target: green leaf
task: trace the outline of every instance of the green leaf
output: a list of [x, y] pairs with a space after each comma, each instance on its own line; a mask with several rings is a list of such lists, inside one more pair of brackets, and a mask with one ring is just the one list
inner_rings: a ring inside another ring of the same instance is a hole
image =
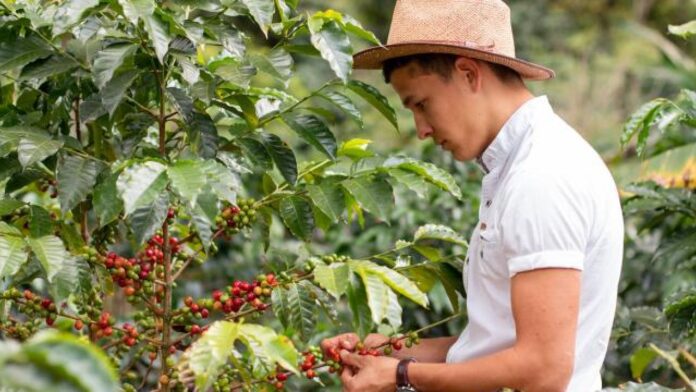
[[329, 21], [322, 24], [318, 30], [313, 29], [313, 24], [309, 23], [311, 35], [311, 42], [316, 49], [318, 49], [322, 57], [327, 61], [334, 72], [344, 83], [348, 82], [348, 78], [351, 72], [353, 63], [352, 52], [352, 47], [349, 38], [336, 21]]
[[137, 47], [132, 44], [116, 44], [107, 47], [96, 54], [92, 68], [93, 78], [98, 88], [103, 88], [112, 78], [115, 72], [135, 51]]
[[8, 71], [18, 67], [22, 67], [31, 62], [38, 59], [48, 57], [52, 52], [50, 47], [37, 38], [32, 37], [28, 38], [20, 38], [3, 42], [0, 46], [0, 72]]
[[271, 296], [272, 305], [272, 309], [275, 315], [282, 325], [287, 328], [290, 324], [289, 319], [289, 315], [290, 311], [288, 307], [287, 298], [285, 294], [285, 289], [281, 287], [273, 290]]
[[424, 198], [427, 194], [428, 189], [426, 181], [420, 176], [416, 173], [397, 168], [393, 168], [386, 171], [393, 178], [400, 183], [404, 185], [409, 189], [417, 194], [420, 198]]
[[362, 340], [371, 332], [372, 326], [371, 311], [368, 302], [366, 291], [360, 279], [351, 278], [349, 288], [347, 293], [348, 301], [352, 316], [353, 329], [359, 336]]
[[169, 205], [169, 193], [165, 190], [156, 198], [152, 204], [143, 206], [136, 209], [130, 216], [130, 221], [136, 243], [140, 245], [153, 236], [157, 230], [161, 228], [167, 216]]
[[218, 321], [213, 323], [205, 334], [193, 343], [191, 347], [184, 355], [190, 369], [195, 374], [195, 383], [198, 390], [207, 390], [217, 378], [223, 369], [234, 349], [235, 342], [239, 337], [239, 332], [240, 324], [235, 323], [228, 321]]
[[401, 327], [402, 323], [402, 313], [403, 309], [399, 303], [397, 295], [393, 291], [389, 290], [387, 292], [387, 305], [386, 318], [390, 326], [396, 331]]
[[[440, 280], [437, 265], [427, 263], [423, 263], [404, 269], [401, 273], [416, 284], [417, 287], [422, 291], [426, 293], [433, 289], [434, 285]], [[457, 307], [453, 307], [453, 309], [458, 309]]]
[[371, 140], [365, 139], [355, 138], [357, 139], [351, 139], [341, 144], [341, 145], [338, 151], [338, 156], [346, 156], [354, 160], [360, 159], [373, 156], [374, 154], [366, 148], [373, 142]]
[[172, 186], [182, 198], [190, 203], [194, 203], [198, 195], [206, 184], [206, 175], [201, 161], [187, 160], [179, 160], [167, 169], [167, 173], [171, 181]]
[[53, 233], [54, 229], [52, 220], [48, 211], [41, 207], [36, 205], [31, 205], [30, 210], [29, 230], [32, 238], [37, 238], [45, 236]]
[[325, 181], [317, 185], [308, 185], [307, 188], [308, 193], [312, 201], [332, 222], [336, 222], [342, 214], [345, 209], [345, 198], [343, 192], [338, 184]]
[[17, 200], [11, 199], [0, 199], [0, 217], [11, 214], [20, 207], [24, 206], [25, 203]]
[[19, 141], [18, 150], [18, 159], [23, 168], [25, 168], [37, 162], [40, 162], [56, 153], [63, 145], [63, 141], [54, 140], [47, 134], [42, 135], [33, 133], [29, 133]]
[[57, 75], [71, 70], [80, 65], [70, 58], [59, 54], [54, 54], [47, 58], [37, 60], [23, 67], [19, 77], [19, 80], [41, 79]]
[[289, 311], [289, 324], [298, 331], [303, 339], [307, 339], [311, 337], [316, 323], [316, 306], [314, 301], [310, 296], [310, 290], [306, 287], [310, 282], [303, 281], [296, 283], [290, 283], [284, 291], [286, 295], [287, 303]]
[[257, 74], [256, 68], [249, 64], [233, 58], [228, 57], [213, 61], [208, 64], [208, 69], [216, 75], [229, 82], [243, 88], [248, 88], [252, 77]]
[[363, 126], [362, 114], [349, 97], [338, 92], [334, 91], [329, 91], [324, 93], [319, 94], [319, 96], [327, 100], [336, 106], [347, 115], [351, 118], [362, 128]]
[[133, 82], [139, 76], [139, 71], [132, 69], [131, 69], [120, 72], [104, 85], [100, 93], [102, 104], [111, 117], [113, 115], [116, 109], [123, 99], [127, 90], [128, 90]]
[[681, 25], [669, 25], [668, 30], [670, 34], [677, 35], [685, 39], [687, 39], [696, 34], [696, 20], [692, 20], [692, 21], [685, 23]]
[[326, 125], [317, 117], [313, 115], [284, 115], [283, 119], [298, 135], [311, 145], [334, 161], [336, 159], [337, 147], [335, 137]]
[[100, 228], [114, 221], [124, 209], [123, 202], [120, 197], [119, 199], [117, 186], [118, 174], [114, 173], [106, 177], [105, 177], [103, 181], [96, 185], [94, 193], [93, 202], [94, 208]]
[[101, 94], [95, 93], [86, 98], [85, 100], [80, 103], [80, 121], [84, 123], [94, 120], [107, 113], [107, 112], [102, 103]]
[[69, 256], [60, 238], [52, 235], [48, 235], [40, 238], [30, 238], [27, 240], [31, 249], [41, 264], [47, 276], [48, 281], [52, 282], [54, 277], [62, 268], [66, 260]]
[[381, 266], [366, 260], [350, 260], [349, 265], [355, 272], [365, 271], [377, 276], [396, 292], [402, 295], [421, 306], [427, 308], [428, 306], [428, 298], [415, 284], [403, 275], [389, 268]]
[[398, 131], [399, 128], [396, 113], [392, 106], [388, 102], [387, 98], [382, 95], [377, 89], [365, 83], [355, 80], [348, 81], [347, 87], [352, 91], [361, 97], [380, 112]]
[[308, 202], [301, 197], [297, 196], [291, 196], [281, 200], [280, 202], [279, 213], [285, 224], [295, 236], [305, 241], [310, 241], [314, 227], [314, 219], [311, 206]]
[[240, 339], [244, 342], [252, 353], [255, 356], [271, 366], [267, 371], [273, 371], [278, 364], [283, 368], [291, 371], [297, 375], [300, 375], [296, 365], [299, 360], [299, 354], [292, 343], [290, 339], [285, 336], [277, 335], [273, 329], [265, 326], [253, 324], [241, 324], [239, 332]]
[[203, 171], [205, 172], [207, 180], [207, 184], [210, 185], [213, 191], [218, 197], [231, 203], [236, 203], [236, 199], [237, 195], [242, 189], [241, 181], [237, 175], [221, 163], [211, 160], [203, 161]]
[[249, 159], [254, 165], [265, 171], [273, 169], [273, 160], [268, 150], [264, 144], [255, 139], [247, 137], [242, 137], [235, 140], [244, 153], [245, 157]]
[[635, 112], [631, 116], [625, 125], [621, 137], [621, 143], [623, 147], [638, 133], [640, 139], [637, 147], [642, 151], [644, 149], [650, 129], [654, 125], [658, 112], [670, 104], [670, 101], [663, 98], [657, 98], [643, 105]]
[[669, 321], [669, 329], [673, 336], [682, 339], [693, 339], [696, 334], [696, 293], [693, 289], [680, 294], [665, 307], [665, 314]]
[[0, 146], [7, 147], [9, 150], [4, 155], [8, 154], [18, 147], [21, 139], [29, 137], [32, 138], [40, 139], [48, 137], [46, 131], [40, 128], [30, 126], [21, 125], [17, 126], [0, 128]]
[[[70, 255], [67, 255], [61, 268], [56, 274], [53, 279], [53, 283], [50, 287], [50, 291], [51, 295], [56, 302], [61, 302], [67, 299], [72, 293], [77, 293], [83, 289], [80, 283], [81, 277], [86, 275], [91, 277], [91, 272], [88, 264], [83, 260]], [[90, 281], [90, 289], [91, 287], [91, 279]]]
[[379, 276], [364, 269], [359, 269], [355, 270], [363, 280], [367, 297], [367, 301], [371, 314], [373, 323], [380, 324], [387, 314], [389, 288]]
[[28, 255], [26, 251], [26, 244], [20, 231], [4, 222], [0, 222], [0, 279], [8, 276], [12, 276], [17, 273], [22, 265], [27, 261]]
[[461, 293], [462, 297], [466, 297], [465, 289], [463, 284], [462, 273], [449, 263], [440, 263], [436, 265], [437, 269], [438, 280], [441, 282], [450, 301], [453, 310], [459, 310], [459, 298], [457, 293]]
[[151, 204], [167, 185], [168, 179], [165, 170], [168, 168], [159, 162], [151, 161], [147, 161], [142, 163], [138, 163], [126, 168], [119, 176], [116, 184], [119, 193], [124, 203], [125, 213], [127, 216], [140, 206]]
[[422, 246], [414, 245], [413, 249], [430, 261], [435, 262], [439, 261], [442, 257], [442, 256], [438, 248], [431, 247], [427, 246]]
[[464, 246], [468, 246], [467, 241], [458, 233], [449, 227], [442, 225], [428, 224], [418, 228], [414, 236], [414, 242], [425, 240], [440, 240]]
[[198, 154], [201, 158], [208, 159], [212, 159], [217, 155], [218, 149], [218, 132], [215, 124], [207, 113], [193, 112], [191, 122], [188, 128], [188, 132], [189, 142], [193, 151]]
[[358, 177], [359, 178], [345, 180], [342, 182], [343, 188], [355, 198], [362, 208], [373, 214], [381, 220], [386, 222], [388, 219], [390, 206], [394, 206], [393, 191], [388, 182], [376, 178]]
[[653, 350], [649, 348], [641, 348], [635, 352], [631, 355], [630, 360], [630, 364], [632, 376], [635, 379], [640, 380], [645, 370], [650, 363], [657, 357], [657, 353]]
[[193, 102], [191, 98], [187, 95], [185, 91], [179, 88], [173, 87], [168, 87], [166, 90], [167, 96], [169, 100], [172, 105], [183, 119], [188, 122], [192, 120]]
[[329, 265], [318, 263], [314, 270], [314, 281], [323, 288], [337, 300], [347, 291], [351, 272], [349, 267], [344, 263], [333, 263]]
[[168, 51], [171, 39], [167, 27], [157, 14], [144, 16], [143, 21], [144, 25], [157, 56], [161, 64], [164, 64], [164, 58]]
[[274, 0], [242, 0], [242, 2], [247, 8], [252, 16], [263, 32], [266, 37], [268, 36], [268, 29], [272, 21], [275, 11]]
[[376, 45], [382, 45], [380, 41], [371, 31], [365, 30], [361, 24], [355, 19], [349, 15], [344, 14], [343, 17], [344, 30], [347, 32]]
[[453, 195], [458, 199], [461, 199], [462, 195], [459, 187], [451, 174], [431, 163], [423, 162], [408, 158], [393, 157], [384, 162], [384, 166], [388, 168], [397, 168], [415, 173], [428, 182]]
[[68, 31], [69, 29], [82, 20], [86, 12], [99, 4], [99, 0], [69, 0], [60, 4], [52, 19], [53, 25], [53, 35], [59, 35]]
[[268, 133], [263, 133], [262, 136], [264, 145], [271, 156], [275, 164], [287, 182], [291, 185], [295, 185], [298, 173], [297, 168], [297, 162], [293, 152], [287, 143], [274, 134]]
[[213, 233], [211, 227], [219, 210], [217, 197], [213, 193], [210, 187], [206, 186], [202, 192], [197, 198], [195, 206], [189, 209], [189, 213], [191, 214], [193, 223], [196, 228], [198, 235], [206, 250], [211, 246]]
[[[62, 375], [62, 382], [52, 386], [48, 389], [79, 391], [94, 391], [115, 392], [120, 390], [117, 374], [106, 354], [98, 347], [81, 338], [68, 333], [64, 333], [53, 330], [45, 330], [31, 338], [22, 348], [21, 353], [12, 362], [21, 364], [21, 368], [28, 370], [32, 368], [36, 369], [37, 374], [44, 376], [49, 374]], [[16, 373], [9, 372], [11, 378], [19, 378], [22, 372]], [[1, 373], [4, 377], [8, 373]], [[8, 379], [3, 377], [4, 382]]]
[[118, 0], [119, 3], [123, 9], [124, 14], [126, 17], [132, 24], [137, 26], [139, 18], [143, 18], [151, 15], [154, 13], [155, 7], [154, 1], [150, 0]]
[[83, 201], [92, 190], [95, 184], [97, 176], [102, 168], [99, 162], [79, 156], [65, 155], [61, 155], [58, 161], [57, 173], [58, 189], [58, 197], [61, 206], [61, 210], [65, 213], [73, 208], [78, 204]]

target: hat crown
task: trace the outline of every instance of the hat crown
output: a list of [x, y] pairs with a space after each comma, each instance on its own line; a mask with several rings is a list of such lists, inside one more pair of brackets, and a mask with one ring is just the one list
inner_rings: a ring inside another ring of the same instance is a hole
[[487, 51], [515, 58], [515, 50], [509, 8], [503, 1], [497, 0], [397, 0], [388, 37], [387, 45], [422, 41], [449, 43], [478, 48]]

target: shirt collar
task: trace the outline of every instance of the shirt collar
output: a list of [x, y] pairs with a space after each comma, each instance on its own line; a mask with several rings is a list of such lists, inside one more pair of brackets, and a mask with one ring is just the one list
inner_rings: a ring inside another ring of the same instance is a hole
[[541, 96], [530, 99], [517, 109], [507, 121], [491, 143], [476, 161], [486, 174], [491, 172], [504, 165], [508, 157], [512, 151], [519, 143], [528, 130], [531, 122], [536, 113], [549, 111], [553, 112], [546, 96]]

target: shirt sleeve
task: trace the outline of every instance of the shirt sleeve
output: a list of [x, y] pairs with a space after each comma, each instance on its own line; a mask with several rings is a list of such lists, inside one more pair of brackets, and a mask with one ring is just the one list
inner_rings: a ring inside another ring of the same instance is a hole
[[501, 218], [499, 227], [501, 244], [508, 267], [509, 276], [512, 277], [518, 273], [531, 270], [546, 268], [566, 268], [582, 270], [588, 240], [592, 209], [584, 191], [570, 179], [555, 173], [527, 173], [517, 176], [503, 201]]

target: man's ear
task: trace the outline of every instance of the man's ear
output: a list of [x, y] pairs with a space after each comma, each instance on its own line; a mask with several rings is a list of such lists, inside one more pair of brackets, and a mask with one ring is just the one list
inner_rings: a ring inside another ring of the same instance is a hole
[[454, 73], [459, 80], [465, 83], [472, 92], [477, 92], [481, 89], [483, 73], [482, 72], [482, 65], [477, 61], [473, 59], [465, 57], [459, 57], [455, 60], [454, 67]]

